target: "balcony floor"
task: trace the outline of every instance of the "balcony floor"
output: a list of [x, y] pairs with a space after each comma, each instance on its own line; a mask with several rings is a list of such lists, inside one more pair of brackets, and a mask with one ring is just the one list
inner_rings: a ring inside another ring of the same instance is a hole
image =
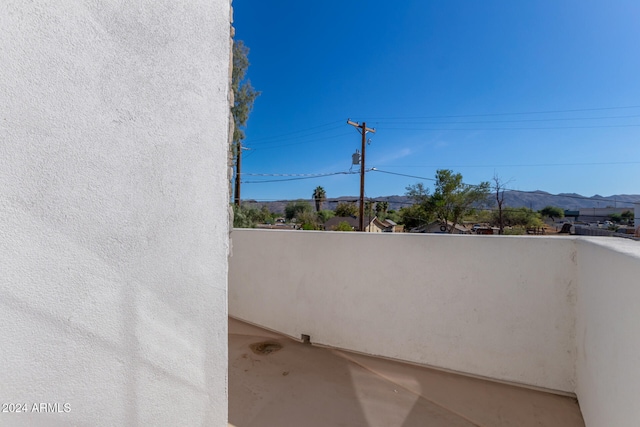
[[[528, 389], [344, 351], [307, 345], [231, 318], [229, 322], [229, 425], [237, 427], [302, 426], [309, 427], [324, 426], [374, 427], [447, 426], [497, 426], [540, 427], [544, 426], [583, 427], [584, 423], [575, 399]], [[266, 341], [271, 343], [253, 351], [249, 345]], [[283, 347], [274, 352], [278, 344]]]

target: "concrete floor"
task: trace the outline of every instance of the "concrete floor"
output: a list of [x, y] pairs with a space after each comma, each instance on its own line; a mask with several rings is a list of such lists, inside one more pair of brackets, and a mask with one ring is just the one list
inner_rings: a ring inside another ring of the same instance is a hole
[[229, 425], [236, 427], [303, 426], [398, 427], [425, 426], [433, 427], [456, 426], [497, 426], [540, 427], [544, 426], [583, 427], [584, 423], [577, 403], [574, 399], [398, 362], [337, 350], [307, 345], [233, 319], [229, 319]]

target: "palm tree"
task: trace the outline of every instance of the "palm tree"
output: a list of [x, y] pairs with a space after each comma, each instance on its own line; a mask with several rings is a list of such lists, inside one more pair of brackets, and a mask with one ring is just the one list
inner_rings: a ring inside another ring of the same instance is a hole
[[367, 200], [366, 199], [364, 208], [365, 214], [366, 216], [371, 217], [373, 213], [373, 203], [371, 200]]
[[376, 203], [376, 214], [380, 217], [386, 215], [389, 205], [387, 201], [380, 201]]
[[316, 211], [319, 212], [322, 208], [322, 204], [326, 199], [326, 193], [323, 187], [321, 186], [317, 186], [312, 195], [312, 197], [315, 201]]

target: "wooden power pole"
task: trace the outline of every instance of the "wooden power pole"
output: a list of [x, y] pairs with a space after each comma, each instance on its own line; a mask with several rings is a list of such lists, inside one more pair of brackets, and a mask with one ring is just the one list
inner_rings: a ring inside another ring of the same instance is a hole
[[241, 200], [241, 174], [242, 152], [244, 150], [249, 150], [249, 148], [243, 147], [241, 142], [237, 143], [236, 166], [236, 171], [234, 191], [234, 203], [236, 206], [240, 206]]
[[346, 123], [359, 129], [362, 137], [362, 151], [360, 165], [360, 192], [359, 203], [360, 201], [359, 210], [359, 227], [361, 232], [365, 232], [364, 225], [364, 200], [365, 178], [365, 159], [366, 137], [367, 132], [375, 133], [375, 129], [369, 128], [366, 127], [366, 121], [361, 124], [351, 121], [349, 118]]
[[240, 186], [241, 182], [241, 167], [242, 149], [242, 145], [240, 141], [237, 145], [236, 164], [236, 175], [235, 179], [234, 198], [234, 204], [239, 207], [241, 200]]

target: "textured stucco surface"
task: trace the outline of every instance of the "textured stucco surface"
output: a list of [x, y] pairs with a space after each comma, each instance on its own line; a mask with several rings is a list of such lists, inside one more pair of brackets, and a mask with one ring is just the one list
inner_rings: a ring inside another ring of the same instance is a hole
[[628, 427], [637, 426], [640, 419], [640, 408], [637, 403], [640, 390], [640, 242], [609, 238], [590, 238], [579, 241], [578, 249], [579, 280], [577, 304], [577, 326], [576, 333], [578, 354], [577, 363], [577, 394], [587, 426], [611, 426]]
[[197, 0], [178, 2], [165, 0], [115, 1], [8, 1], [0, 5], [0, 184], [0, 331], [2, 335], [0, 387], [2, 402], [28, 403], [69, 403], [70, 413], [0, 415], [0, 425], [172, 425], [227, 425], [227, 322], [226, 300], [228, 233], [228, 104], [230, 7], [229, 0]]
[[234, 229], [234, 254], [230, 263], [229, 306], [230, 315], [300, 339], [301, 334], [308, 334], [315, 343], [413, 362], [491, 378], [573, 393], [575, 381], [575, 252], [573, 238], [557, 238], [357, 233], [250, 230]]

